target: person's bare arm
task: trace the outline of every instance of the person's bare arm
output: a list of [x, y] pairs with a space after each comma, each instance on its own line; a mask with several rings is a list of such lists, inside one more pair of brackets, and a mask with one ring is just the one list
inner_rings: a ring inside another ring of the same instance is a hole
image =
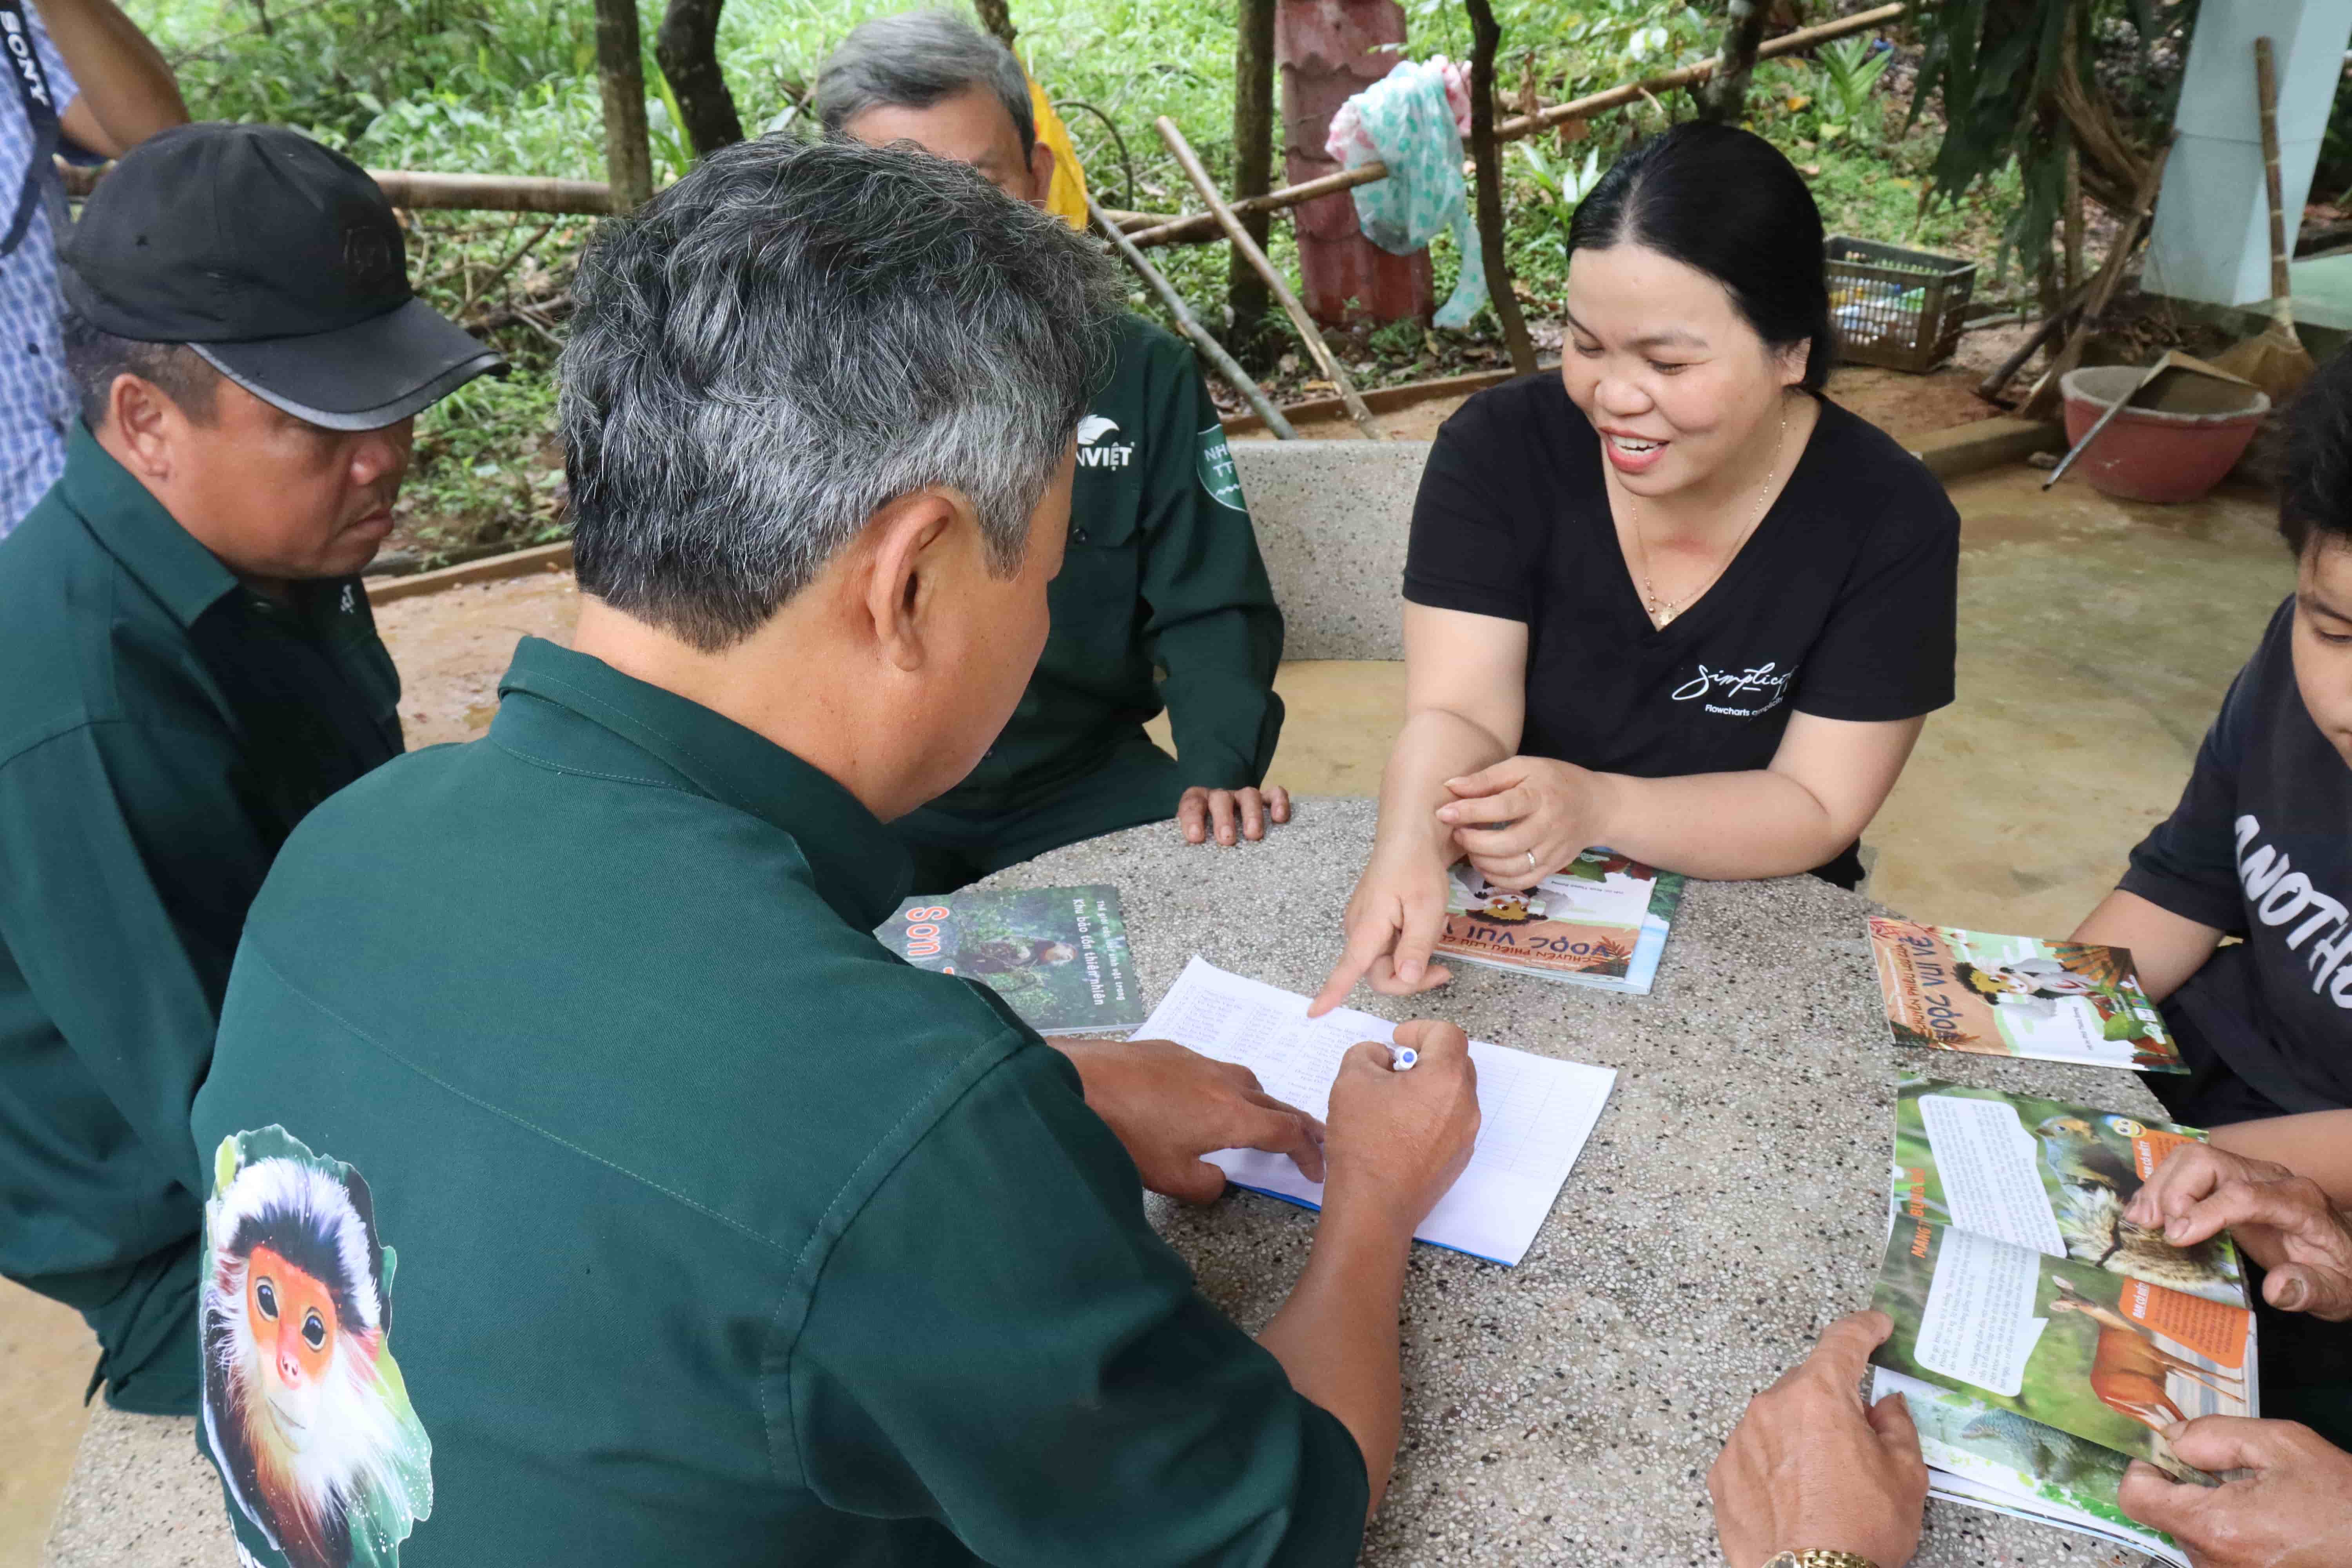
[[2210, 1130], [2212, 1145], [2249, 1159], [2273, 1162], [2315, 1184], [2337, 1210], [2352, 1210], [2352, 1110], [2334, 1110], [2236, 1123]]
[[159, 50], [111, 0], [35, 0], [51, 42], [79, 85], [79, 94], [58, 117], [65, 138], [89, 153], [115, 158], [159, 131], [187, 122], [189, 116], [173, 72]]
[[1420, 1053], [1412, 1070], [1397, 1072], [1381, 1045], [1361, 1042], [1349, 1051], [1330, 1095], [1324, 1205], [1307, 1266], [1284, 1306], [1258, 1339], [1281, 1362], [1297, 1392], [1336, 1416], [1356, 1439], [1370, 1481], [1370, 1511], [1377, 1511], [1388, 1485], [1400, 1426], [1399, 1308], [1412, 1231], [1466, 1165], [1479, 1124], [1475, 1072], [1463, 1032], [1448, 1025], [1420, 1019], [1399, 1026], [1396, 1037]]
[[1406, 719], [1384, 772], [1375, 846], [1345, 914], [1346, 950], [1309, 1008], [1317, 1016], [1338, 1005], [1361, 978], [1383, 994], [1410, 995], [1447, 981], [1451, 972], [1429, 962], [1445, 918], [1445, 868], [1461, 856], [1434, 811], [1452, 797], [1445, 781], [1509, 756], [1518, 744], [1523, 722], [1528, 634], [1524, 623], [1406, 603], [1402, 612], [1407, 669]]
[[1454, 827], [1454, 841], [1489, 881], [1507, 888], [1529, 888], [1590, 846], [1601, 845], [1663, 868], [1715, 879], [1747, 879], [1797, 874], [1829, 861], [1858, 838], [1891, 791], [1920, 732], [1925, 718], [1872, 722], [1836, 721], [1800, 712], [1792, 715], [1771, 763], [1766, 769], [1659, 778], [1602, 773], [1549, 759], [1513, 757], [1448, 786], [1458, 798], [1437, 814]]
[[2118, 889], [2109, 894], [2074, 931], [2071, 942], [2129, 949], [2143, 990], [2152, 1000], [2162, 1001], [2181, 986], [2212, 955], [2223, 934], [2221, 931], [2181, 917], [2142, 897]]

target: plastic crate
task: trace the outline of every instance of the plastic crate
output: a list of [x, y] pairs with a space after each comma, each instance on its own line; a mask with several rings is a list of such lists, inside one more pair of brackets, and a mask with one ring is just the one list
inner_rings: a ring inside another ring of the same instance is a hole
[[1842, 235], [1825, 240], [1824, 254], [1832, 329], [1840, 362], [1874, 364], [1906, 372], [1925, 373], [1956, 352], [1979, 264]]

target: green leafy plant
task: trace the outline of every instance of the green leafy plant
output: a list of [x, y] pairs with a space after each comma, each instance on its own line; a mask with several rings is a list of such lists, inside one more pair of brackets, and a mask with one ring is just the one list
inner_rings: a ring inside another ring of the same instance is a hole
[[1878, 47], [1874, 40], [1858, 36], [1823, 45], [1817, 55], [1821, 89], [1813, 100], [1822, 141], [1834, 141], [1852, 135], [1873, 141], [1884, 120], [1874, 91], [1894, 58], [1891, 50]]
[[1537, 192], [1535, 204], [1544, 216], [1544, 237], [1564, 261], [1567, 255], [1569, 227], [1577, 207], [1599, 180], [1603, 170], [1599, 148], [1589, 148], [1580, 166], [1571, 154], [1550, 155], [1544, 153], [1537, 138], [1515, 143], [1520, 156], [1521, 173]]

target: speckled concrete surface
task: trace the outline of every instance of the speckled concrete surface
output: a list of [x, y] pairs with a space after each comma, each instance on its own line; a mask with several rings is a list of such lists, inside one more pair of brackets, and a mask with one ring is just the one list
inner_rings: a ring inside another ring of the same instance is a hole
[[1285, 657], [1295, 660], [1402, 658], [1400, 584], [1402, 574], [1412, 508], [1431, 444], [1425, 441], [1335, 443], [1303, 441], [1234, 443], [1233, 453], [1273, 586], [1286, 620]]
[[[1865, 900], [1806, 878], [1757, 884], [1693, 884], [1670, 939], [1653, 996], [1636, 999], [1474, 969], [1409, 1010], [1360, 988], [1354, 1005], [1387, 1016], [1441, 1016], [1489, 1041], [1619, 1068], [1612, 1100], [1535, 1247], [1516, 1270], [1425, 1247], [1415, 1249], [1404, 1308], [1406, 1417], [1393, 1487], [1363, 1554], [1377, 1568], [1450, 1564], [1718, 1563], [1703, 1477], [1748, 1397], [1803, 1355], [1829, 1318], [1866, 1304], [1884, 1233], [1893, 1084], [1904, 1069], [2154, 1115], [2158, 1106], [2130, 1073], [1895, 1050], [1886, 1038], [1863, 932]], [[1272, 984], [1311, 993], [1339, 952], [1338, 915], [1369, 845], [1375, 810], [1369, 801], [1311, 799], [1263, 846], [1187, 847], [1166, 827], [1148, 827], [1073, 847], [1000, 874], [994, 885], [1117, 884], [1147, 994], [1160, 995], [1192, 953]], [[1304, 1264], [1313, 1217], [1290, 1205], [1238, 1192], [1205, 1211], [1154, 1201], [1154, 1219], [1195, 1268], [1207, 1294], [1255, 1331], [1270, 1317]], [[1937, 1503], [1919, 1564], [2049, 1568], [2142, 1561], [2047, 1528]]]
[[100, 1405], [93, 1410], [43, 1559], [46, 1568], [228, 1568], [238, 1560], [216, 1473], [196, 1450], [194, 1419], [125, 1415]]

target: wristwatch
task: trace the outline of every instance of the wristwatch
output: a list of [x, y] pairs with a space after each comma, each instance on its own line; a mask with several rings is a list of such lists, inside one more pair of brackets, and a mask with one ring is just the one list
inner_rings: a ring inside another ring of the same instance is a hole
[[1767, 1560], [1759, 1568], [1877, 1568], [1870, 1561], [1855, 1553], [1831, 1550], [1806, 1550], [1802, 1551], [1782, 1551]]

